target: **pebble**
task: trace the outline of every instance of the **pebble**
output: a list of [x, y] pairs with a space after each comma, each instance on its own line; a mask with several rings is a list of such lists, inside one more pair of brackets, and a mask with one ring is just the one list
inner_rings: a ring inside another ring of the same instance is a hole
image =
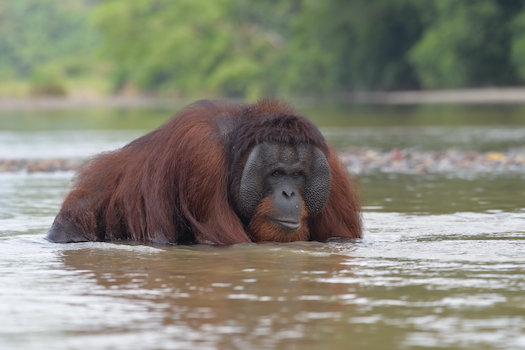
[[404, 173], [411, 174], [440, 173], [464, 171], [483, 172], [512, 172], [525, 173], [525, 147], [510, 149], [504, 152], [486, 152], [462, 151], [452, 149], [441, 151], [417, 151], [409, 149], [394, 149], [387, 151], [363, 148], [350, 148], [339, 153], [340, 157], [351, 173], [359, 175], [374, 173]]
[[[492, 151], [488, 152], [461, 151], [452, 149], [441, 151], [418, 151], [411, 149], [399, 149], [395, 148], [387, 151], [377, 149], [353, 147], [340, 151], [339, 156], [350, 172], [357, 175], [364, 175], [376, 173], [399, 173], [414, 174], [454, 172], [467, 170], [478, 172], [504, 172], [525, 173], [525, 147], [513, 148], [503, 152]], [[44, 172], [76, 171], [84, 162], [80, 160], [64, 159], [0, 159], [0, 172], [21, 172], [25, 173]]]
[[23, 172], [27, 173], [42, 172], [55, 172], [76, 171], [84, 161], [79, 160], [63, 159], [35, 159], [31, 160], [27, 159], [0, 159], [0, 172]]

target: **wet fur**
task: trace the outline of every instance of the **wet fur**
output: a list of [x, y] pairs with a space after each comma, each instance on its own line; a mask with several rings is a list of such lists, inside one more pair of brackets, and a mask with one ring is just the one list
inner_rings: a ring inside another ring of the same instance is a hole
[[[331, 237], [361, 238], [361, 221], [358, 197], [346, 171], [334, 150], [330, 148], [317, 128], [307, 119], [299, 115], [289, 106], [275, 99], [264, 99], [255, 104], [241, 104], [217, 101], [200, 101], [186, 108], [160, 128], [115, 151], [101, 154], [85, 164], [79, 171], [74, 179], [72, 192], [67, 196], [48, 236], [51, 241], [59, 242], [129, 240], [160, 243], [209, 243], [225, 245], [255, 241], [325, 240]], [[263, 199], [253, 219], [241, 217], [237, 208], [240, 180], [244, 163], [254, 145], [268, 140], [294, 144], [309, 143], [321, 149], [328, 159], [331, 172], [331, 186], [327, 203], [321, 211], [312, 217], [305, 217], [304, 230], [288, 236], [279, 236], [277, 229], [262, 219], [270, 209]]]

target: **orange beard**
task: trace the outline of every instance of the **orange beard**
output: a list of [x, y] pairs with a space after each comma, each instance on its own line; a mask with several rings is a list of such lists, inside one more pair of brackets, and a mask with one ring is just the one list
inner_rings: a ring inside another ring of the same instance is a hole
[[306, 206], [304, 202], [302, 203], [301, 226], [296, 230], [290, 230], [285, 228], [271, 220], [270, 217], [273, 213], [273, 209], [270, 197], [266, 197], [260, 202], [255, 211], [255, 213], [248, 227], [248, 234], [254, 242], [262, 242], [266, 241], [275, 242], [283, 242], [305, 241], [309, 240], [309, 234], [307, 216], [308, 216]]

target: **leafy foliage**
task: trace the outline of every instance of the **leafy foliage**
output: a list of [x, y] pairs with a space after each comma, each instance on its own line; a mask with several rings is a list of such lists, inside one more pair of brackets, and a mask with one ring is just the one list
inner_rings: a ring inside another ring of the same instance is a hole
[[[130, 81], [146, 89], [177, 90], [181, 95], [201, 91], [231, 96], [256, 96], [273, 92], [277, 93], [299, 88], [319, 90], [318, 78], [323, 79], [324, 75], [318, 72], [324, 70], [326, 55], [313, 49], [300, 39], [296, 41], [293, 33], [298, 1], [275, 1], [255, 2], [247, 0], [218, 0], [213, 2], [189, 0], [170, 1], [166, 0], [139, 0], [132, 2], [121, 0], [112, 0], [99, 5], [95, 14], [95, 21], [105, 34], [104, 53], [119, 63], [116, 81], [118, 86]], [[300, 54], [302, 48], [311, 51], [312, 55]], [[306, 6], [315, 6], [316, 2], [309, 4], [305, 0]]]
[[198, 95], [256, 98], [265, 95], [318, 94], [347, 90], [384, 90], [430, 88], [434, 89], [519, 84], [525, 81], [525, 0], [446, 0], [432, 1], [410, 0], [269, 0], [261, 1], [239, 0], [133, 0], [70, 0], [63, 2], [40, 0], [6, 0], [0, 3], [0, 78], [29, 80], [49, 91], [60, 91], [45, 85], [49, 82], [94, 73], [92, 67], [110, 62], [109, 75], [103, 77], [112, 81], [114, 93], [132, 88], [141, 92], [165, 95], [191, 96]]
[[74, 70], [76, 65], [72, 57], [79, 61], [97, 45], [98, 36], [94, 30], [88, 30], [88, 16], [86, 5], [80, 0], [69, 0], [65, 2], [57, 2], [42, 0], [5, 0], [0, 3], [0, 71], [5, 76], [25, 78], [40, 74], [38, 71], [41, 66], [57, 62]]
[[502, 83], [509, 80], [508, 72], [500, 68], [509, 66], [508, 57], [508, 31], [502, 9], [495, 0], [441, 0], [435, 2], [435, 19], [430, 23], [421, 39], [409, 52], [409, 58], [415, 67], [422, 85], [431, 88], [481, 86]]

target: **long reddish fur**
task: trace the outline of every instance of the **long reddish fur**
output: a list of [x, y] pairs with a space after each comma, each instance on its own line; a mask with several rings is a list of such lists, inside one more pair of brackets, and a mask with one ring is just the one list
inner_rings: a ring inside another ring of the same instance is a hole
[[242, 221], [235, 208], [242, 171], [247, 155], [255, 144], [266, 141], [307, 142], [321, 149], [327, 157], [331, 171], [331, 185], [327, 204], [319, 213], [306, 219], [308, 226], [307, 234], [300, 234], [297, 238], [323, 241], [331, 237], [361, 238], [361, 223], [359, 201], [345, 168], [314, 125], [285, 104], [273, 99], [264, 99], [255, 104], [239, 104], [227, 102], [203, 101], [189, 106], [161, 127], [118, 150], [101, 154], [85, 164], [74, 179], [73, 190], [66, 198], [57, 219], [68, 222], [91, 241], [101, 241], [127, 239], [146, 242], [167, 243], [211, 243], [225, 245], [255, 241], [280, 241], [274, 230], [261, 228], [251, 234], [248, 223]]

